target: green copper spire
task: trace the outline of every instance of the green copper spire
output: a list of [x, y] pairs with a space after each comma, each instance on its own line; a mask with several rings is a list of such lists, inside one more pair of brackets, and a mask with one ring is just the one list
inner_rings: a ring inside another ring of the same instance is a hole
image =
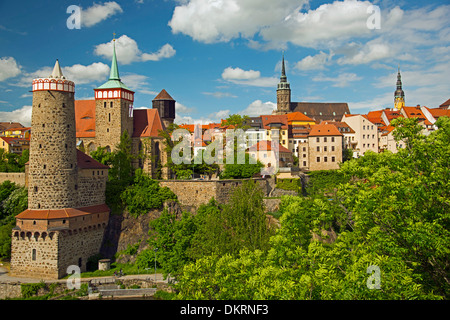
[[109, 80], [116, 80], [120, 81], [119, 73], [118, 68], [116, 56], [115, 43], [115, 39], [113, 39], [113, 54], [111, 67]]
[[105, 83], [96, 89], [106, 89], [119, 88], [123, 88], [131, 91], [126, 85], [122, 83], [119, 75], [115, 46], [115, 37], [113, 40], [113, 54], [110, 72], [109, 80]]

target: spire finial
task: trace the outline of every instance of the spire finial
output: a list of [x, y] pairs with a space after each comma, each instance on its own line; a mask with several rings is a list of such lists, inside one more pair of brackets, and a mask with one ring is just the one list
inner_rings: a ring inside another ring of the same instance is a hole
[[115, 38], [116, 33], [114, 31], [113, 34], [113, 41], [117, 40]]

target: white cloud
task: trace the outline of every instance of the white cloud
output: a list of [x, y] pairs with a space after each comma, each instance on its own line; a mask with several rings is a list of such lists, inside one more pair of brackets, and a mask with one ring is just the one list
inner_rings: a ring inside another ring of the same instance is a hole
[[334, 54], [331, 52], [328, 54], [322, 51], [320, 51], [320, 53], [313, 56], [310, 55], [297, 62], [295, 66], [296, 69], [304, 71], [311, 70], [321, 70], [325, 69], [325, 66], [329, 64]]
[[7, 121], [18, 122], [27, 127], [32, 125], [31, 124], [31, 120], [32, 106], [23, 106], [22, 108], [14, 110], [9, 112], [3, 111], [0, 112], [0, 119], [2, 119], [2, 121]]
[[367, 10], [371, 3], [367, 1], [361, 1], [345, 0], [343, 1], [335, 1], [329, 4], [324, 4], [315, 9], [304, 13], [299, 10], [294, 11], [285, 19], [279, 23], [268, 27], [261, 30], [262, 37], [267, 41], [276, 41], [291, 42], [296, 45], [307, 47], [316, 47], [320, 46], [327, 47], [337, 42], [356, 36], [366, 36], [371, 34], [372, 30], [368, 29], [366, 23], [369, 16]]
[[[133, 62], [140, 61], [158, 61], [164, 58], [169, 58], [175, 55], [176, 51], [170, 44], [166, 44], [161, 47], [156, 53], [142, 53], [138, 46], [137, 42], [131, 38], [126, 35], [122, 35], [122, 36], [115, 40], [115, 45], [117, 60], [122, 64], [129, 64]], [[113, 39], [109, 42], [97, 45], [94, 50], [94, 54], [102, 56], [108, 59], [112, 59], [113, 53]]]
[[243, 111], [239, 112], [241, 115], [246, 115], [251, 117], [255, 116], [264, 115], [270, 115], [277, 107], [276, 103], [270, 102], [271, 101], [263, 102], [260, 100], [255, 100], [245, 109]]
[[222, 74], [222, 78], [225, 80], [252, 80], [260, 78], [260, 73], [261, 72], [252, 70], [246, 71], [240, 68], [235, 68], [229, 67], [224, 70]]
[[364, 46], [359, 46], [358, 50], [356, 50], [356, 53], [350, 56], [346, 56], [337, 60], [338, 64], [353, 64], [353, 65], [369, 63], [373, 61], [380, 60], [395, 56], [397, 54], [397, 50], [392, 46], [385, 43], [381, 43], [379, 39], [375, 39], [366, 43]]
[[175, 102], [175, 109], [177, 113], [186, 114], [191, 113], [195, 111], [195, 108], [190, 108], [178, 102]]
[[4, 58], [0, 58], [0, 81], [3, 81], [9, 78], [13, 78], [21, 73], [21, 68], [13, 57], [2, 57]]
[[119, 4], [113, 1], [111, 2], [106, 2], [103, 4], [99, 4], [95, 3], [92, 7], [82, 10], [81, 15], [81, 21], [83, 26], [87, 27], [91, 27], [100, 22], [118, 13], [122, 13], [123, 11]]
[[195, 40], [207, 43], [220, 42], [225, 42], [238, 37], [250, 38], [264, 28], [278, 23], [284, 19], [294, 10], [300, 7], [308, 1], [304, 0], [257, 0], [248, 1], [230, 0], [192, 0], [188, 1], [183, 1], [175, 9], [171, 20], [169, 23], [173, 33], [182, 33], [190, 36]]
[[147, 60], [154, 61], [158, 61], [164, 58], [169, 58], [175, 55], [176, 51], [170, 44], [165, 44], [155, 53], [147, 54], [149, 53], [143, 53], [141, 57], [142, 61], [149, 61]]
[[274, 77], [261, 77], [260, 71], [249, 70], [247, 71], [240, 68], [236, 68], [228, 67], [223, 71], [222, 75], [222, 79], [236, 84], [240, 84], [252, 86], [263, 87], [273, 87], [278, 83], [278, 79]]
[[362, 79], [362, 77], [358, 76], [354, 73], [342, 73], [338, 75], [340, 76], [334, 77], [329, 77], [322, 75], [315, 76], [312, 80], [315, 81], [320, 81], [331, 82], [333, 83], [332, 87], [344, 87], [348, 86], [349, 82], [357, 81]]
[[204, 95], [208, 95], [212, 96], [216, 98], [237, 98], [237, 96], [232, 94], [228, 92], [222, 92], [218, 91], [216, 92], [203, 92]]
[[[101, 81], [106, 81], [107, 77], [109, 74], [110, 70], [109, 66], [105, 64], [100, 62], [96, 62], [86, 66], [78, 64], [71, 66], [62, 67], [63, 74], [68, 80], [73, 81], [75, 85], [84, 84]], [[24, 73], [23, 75], [15, 85], [23, 87], [31, 86], [32, 80], [37, 78], [48, 77], [52, 72], [54, 66], [46, 66], [36, 71], [29, 73]]]
[[100, 62], [96, 62], [86, 66], [80, 64], [76, 64], [72, 66], [63, 67], [62, 69], [64, 76], [68, 79], [72, 81], [76, 84], [84, 84], [99, 81], [105, 80], [109, 74], [110, 70], [109, 66], [105, 64]]

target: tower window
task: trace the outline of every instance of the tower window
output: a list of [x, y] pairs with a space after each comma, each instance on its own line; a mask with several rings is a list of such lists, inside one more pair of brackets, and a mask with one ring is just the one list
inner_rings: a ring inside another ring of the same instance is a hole
[[111, 114], [109, 112], [108, 117], [110, 123], [111, 121]]
[[107, 102], [104, 102], [104, 108], [106, 108], [107, 104]]
[[36, 185], [34, 188], [34, 192], [38, 192], [38, 187]]
[[35, 261], [36, 259], [36, 249], [32, 249], [32, 260]]
[[113, 102], [111, 100], [110, 105], [111, 109], [113, 106]]

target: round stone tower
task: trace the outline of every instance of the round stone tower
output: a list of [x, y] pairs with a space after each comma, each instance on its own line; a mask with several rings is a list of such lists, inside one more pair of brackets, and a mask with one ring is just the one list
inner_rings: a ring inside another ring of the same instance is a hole
[[63, 75], [57, 59], [52, 74], [47, 78], [33, 79], [32, 131], [30, 145], [29, 172], [28, 189], [29, 187], [28, 204], [28, 209], [50, 209], [73, 208], [78, 207], [77, 165], [76, 136], [74, 98], [75, 87], [74, 82], [67, 80]]

